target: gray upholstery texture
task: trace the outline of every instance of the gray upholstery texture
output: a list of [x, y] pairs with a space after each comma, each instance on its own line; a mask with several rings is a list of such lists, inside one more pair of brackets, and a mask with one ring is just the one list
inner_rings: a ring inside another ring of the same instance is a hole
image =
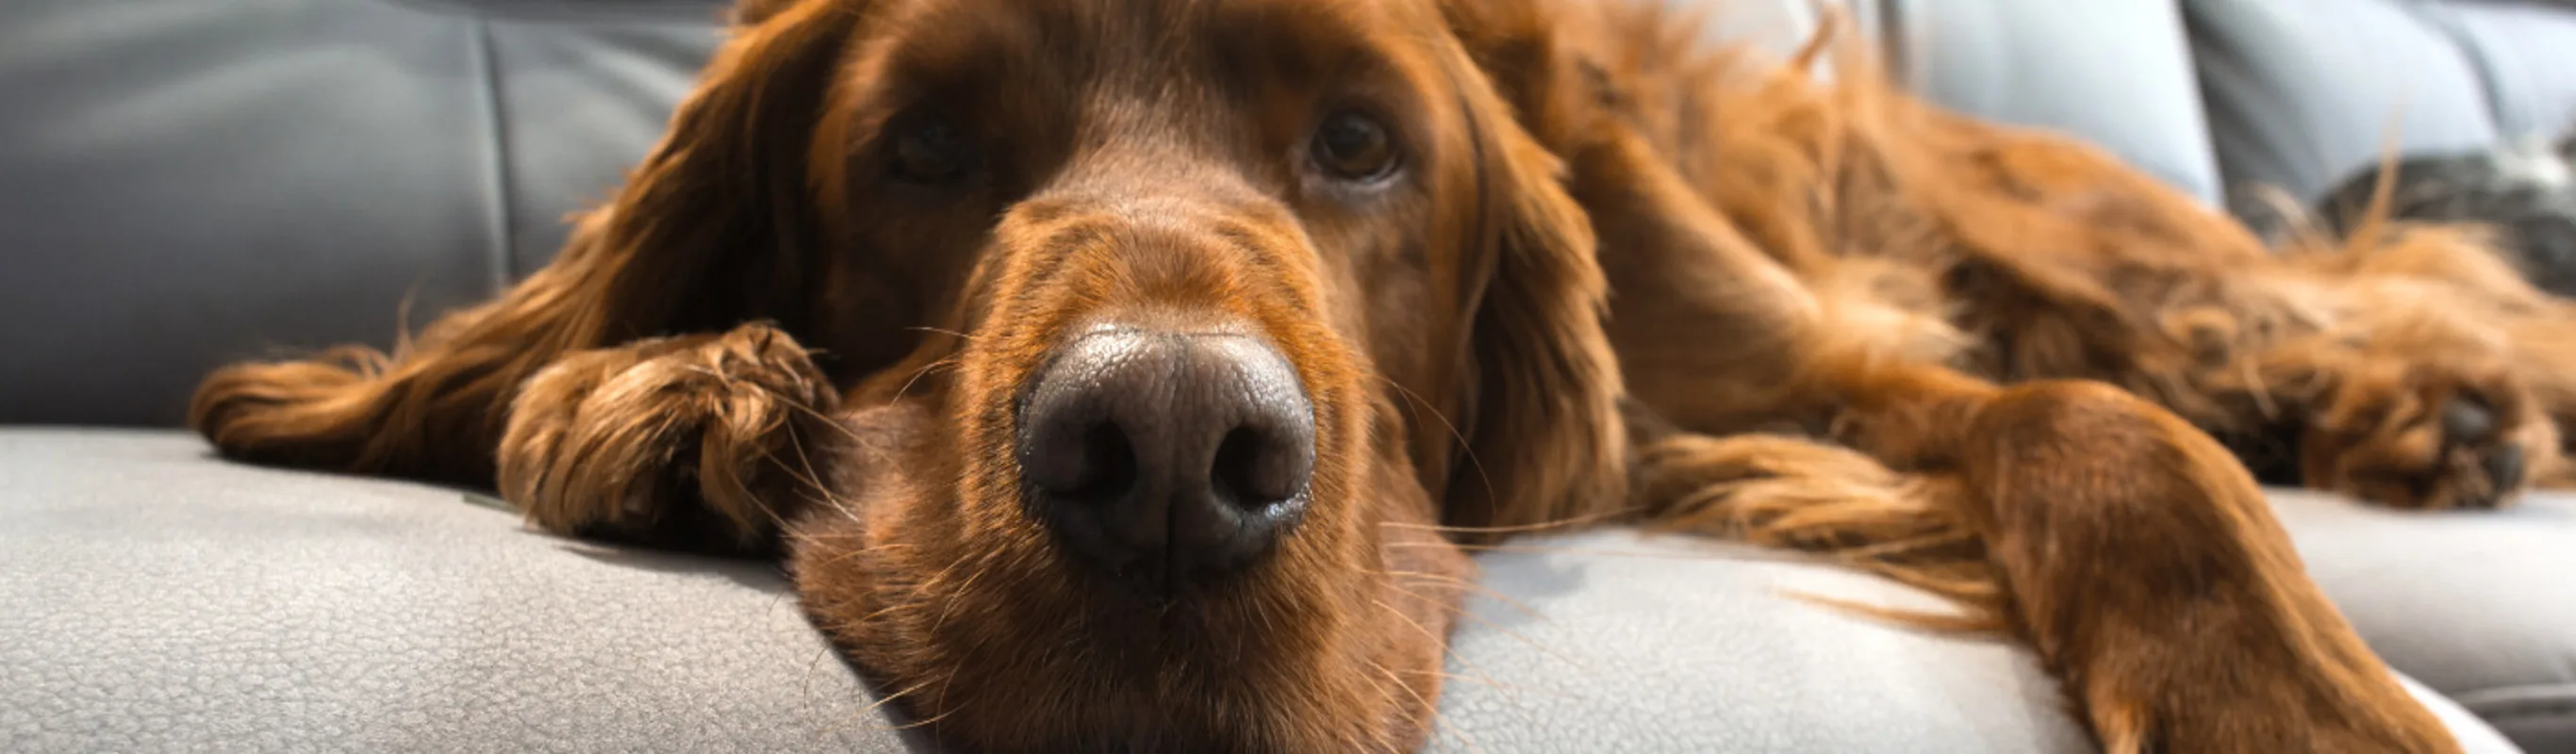
[[651, 143], [714, 41], [719, 2], [386, 2], [382, 0], [13, 0], [0, 10], [0, 251], [10, 262], [0, 281], [0, 322], [0, 352], [42, 356], [0, 360], [0, 422], [176, 424], [196, 378], [223, 361], [345, 342], [390, 345], [397, 330], [397, 302], [409, 300], [415, 326], [428, 315], [487, 296], [552, 255], [566, 233], [562, 215], [605, 194]]
[[[0, 440], [0, 617], [0, 752], [299, 751], [927, 751], [925, 743], [870, 707], [872, 696], [806, 625], [786, 584], [769, 565], [606, 547], [527, 531], [513, 514], [452, 488], [246, 467], [213, 459], [199, 439], [176, 432], [8, 429]], [[1484, 589], [1456, 636], [1433, 752], [1743, 751], [2004, 754], [2092, 749], [2033, 656], [2008, 641], [1925, 633], [1805, 601], [1817, 597], [1917, 610], [1944, 609], [1934, 597], [1769, 550], [1614, 530], [1530, 540], [1481, 558]], [[2469, 714], [2430, 693], [2424, 697], [2475, 753], [2519, 751]], [[2473, 538], [2434, 539], [2427, 559], [2467, 556]], [[2336, 521], [2382, 515], [2324, 502], [2308, 518]]]
[[772, 565], [606, 548], [523, 531], [515, 513], [475, 504], [462, 492], [420, 485], [251, 468], [210, 459], [202, 441], [180, 433], [0, 431], [0, 605], [0, 735], [0, 752], [278, 751], [691, 751], [900, 750], [867, 708], [856, 682], [806, 622]]

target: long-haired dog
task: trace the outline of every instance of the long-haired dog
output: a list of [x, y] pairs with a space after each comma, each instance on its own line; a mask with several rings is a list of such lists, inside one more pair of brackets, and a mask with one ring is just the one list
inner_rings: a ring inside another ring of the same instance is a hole
[[2388, 228], [2275, 256], [2240, 227], [2087, 147], [1951, 116], [1902, 96], [1854, 60], [1829, 84], [1791, 66], [1697, 48], [1689, 25], [1645, 4], [1494, 0], [752, 0], [662, 143], [551, 265], [492, 302], [447, 315], [397, 351], [228, 367], [202, 385], [193, 420], [225, 455], [260, 462], [490, 485], [551, 531], [734, 552], [781, 546], [813, 622], [944, 743], [988, 751], [1359, 751], [1414, 747], [1432, 724], [1446, 635], [1472, 567], [1461, 545], [1543, 522], [1619, 520], [1804, 549], [1945, 594], [2036, 650], [2113, 751], [2443, 751], [2456, 747], [2310, 583], [2254, 479], [2214, 436], [2283, 450], [2306, 482], [2408, 507], [2487, 506], [2564, 467], [2558, 425], [2576, 406], [2568, 312], [2453, 235]]

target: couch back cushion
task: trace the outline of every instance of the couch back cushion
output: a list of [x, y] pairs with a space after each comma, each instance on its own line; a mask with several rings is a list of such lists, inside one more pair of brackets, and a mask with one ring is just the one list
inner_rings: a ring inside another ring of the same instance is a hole
[[392, 0], [13, 0], [0, 6], [0, 146], [0, 354], [0, 422], [171, 424], [180, 420], [194, 381], [220, 362], [352, 341], [389, 346], [398, 330], [397, 303], [408, 300], [411, 324], [486, 295], [543, 261], [564, 238], [563, 215], [604, 195], [653, 142], [716, 40], [717, 0], [396, 1]]
[[2133, 166], [2207, 201], [2215, 203], [2220, 185], [2179, 9], [2166, 0], [2124, 0], [2120, 2], [2067, 2], [2063, 0], [1881, 0], [1891, 62], [1919, 94], [1956, 111], [1999, 122], [2054, 131], [2098, 145]]
[[[2576, 35], [2555, 36], [2557, 48], [2485, 49], [2471, 39], [2468, 26], [2512, 25], [2533, 18], [2568, 19], [2568, 12], [2531, 6], [2476, 8], [2418, 0], [2188, 0], [2184, 1], [2223, 174], [2237, 201], [2262, 185], [2280, 189], [2299, 201], [2312, 201], [2342, 179], [2378, 161], [2393, 148], [2399, 155], [2481, 149], [2511, 132], [2496, 116], [2500, 110], [2534, 108], [2551, 97], [2518, 93], [2515, 105], [2491, 98], [2490, 66], [2533, 77], [2528, 88], [2561, 87], [2576, 82], [2576, 72], [2547, 76], [2530, 71], [2555, 56], [2559, 67], [2576, 61]], [[2494, 34], [2520, 44], [2544, 44], [2551, 32], [2535, 29]]]

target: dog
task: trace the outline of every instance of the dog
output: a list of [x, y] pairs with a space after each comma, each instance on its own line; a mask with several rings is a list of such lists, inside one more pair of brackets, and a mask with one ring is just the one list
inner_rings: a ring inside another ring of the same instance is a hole
[[1530, 526], [1622, 522], [1806, 550], [1953, 598], [1967, 624], [2013, 635], [2037, 652], [2108, 750], [2424, 752], [2458, 748], [2311, 583], [2248, 469], [2225, 442], [2278, 445], [2305, 483], [2403, 507], [2483, 507], [2562, 474], [2576, 377], [2574, 317], [2456, 233], [2392, 226], [2274, 254], [2242, 226], [2074, 141], [1957, 117], [1907, 97], [1829, 34], [1785, 60], [1700, 46], [1693, 21], [1655, 3], [1493, 0], [750, 0], [664, 139], [609, 202], [582, 217], [560, 257], [495, 300], [448, 314], [388, 355], [357, 348], [216, 371], [195, 396], [192, 423], [228, 458], [496, 487], [545, 531], [679, 548], [783, 556], [812, 622], [942, 744], [975, 751], [1396, 751], [1420, 745], [1434, 721], [1446, 637], [1473, 571], [1465, 549]]

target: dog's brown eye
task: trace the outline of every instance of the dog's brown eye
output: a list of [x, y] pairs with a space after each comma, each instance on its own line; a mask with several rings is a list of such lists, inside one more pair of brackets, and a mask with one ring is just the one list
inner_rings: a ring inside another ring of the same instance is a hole
[[1314, 137], [1313, 158], [1317, 165], [1329, 174], [1342, 180], [1357, 181], [1375, 180], [1392, 173], [1397, 161], [1392, 137], [1382, 122], [1361, 113], [1346, 111], [1331, 115], [1322, 123]]
[[924, 120], [901, 129], [891, 142], [889, 158], [892, 175], [904, 181], [922, 184], [938, 184], [950, 182], [964, 175], [972, 166], [972, 148], [965, 136], [954, 127], [942, 120]]

